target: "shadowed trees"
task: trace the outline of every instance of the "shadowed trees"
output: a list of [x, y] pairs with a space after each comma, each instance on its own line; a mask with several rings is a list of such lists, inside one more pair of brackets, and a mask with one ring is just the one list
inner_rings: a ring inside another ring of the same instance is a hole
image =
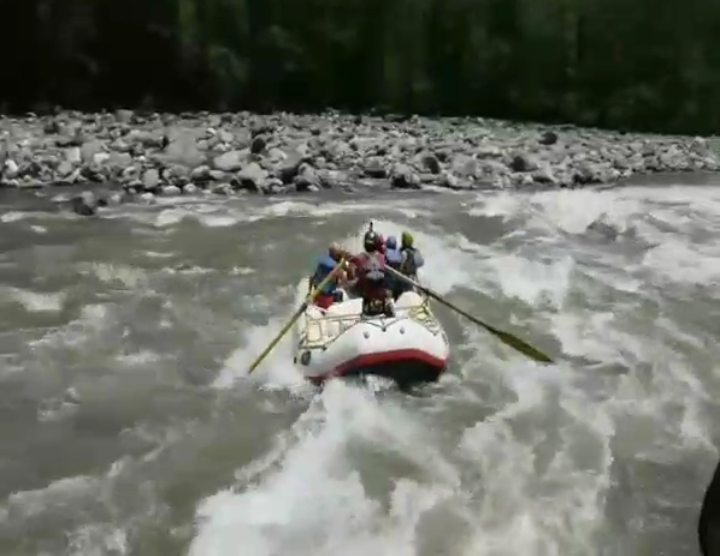
[[316, 110], [328, 107], [356, 110], [376, 108], [398, 112], [470, 114], [675, 132], [717, 133], [720, 120], [720, 6], [703, 0], [402, 0], [88, 0], [77, 2], [55, 0], [6, 0], [3, 14], [4, 32], [0, 37], [4, 55], [0, 99], [11, 109], [23, 110], [39, 104], [94, 109], [120, 105], [180, 109]]

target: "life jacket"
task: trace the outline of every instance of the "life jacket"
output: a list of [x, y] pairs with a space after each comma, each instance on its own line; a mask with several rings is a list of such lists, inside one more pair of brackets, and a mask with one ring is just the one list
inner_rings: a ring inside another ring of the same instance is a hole
[[418, 268], [416, 257], [417, 250], [413, 247], [405, 247], [401, 249], [402, 260], [401, 267], [402, 273], [409, 277], [416, 277]]
[[[337, 264], [333, 258], [328, 255], [322, 255], [319, 260], [314, 274], [312, 280], [312, 286], [317, 287], [334, 269]], [[321, 290], [321, 293], [325, 295], [334, 295], [338, 287], [338, 282], [336, 278], [332, 278]]]
[[385, 256], [381, 253], [376, 252], [372, 253], [368, 253], [363, 262], [362, 269], [363, 278], [368, 284], [375, 285], [384, 284], [386, 275], [385, 264]]
[[385, 256], [385, 260], [388, 266], [396, 270], [400, 270], [403, 259], [402, 253], [396, 249], [387, 249]]
[[358, 265], [357, 272], [358, 278], [356, 288], [359, 295], [364, 299], [376, 299], [384, 298], [387, 292], [385, 281], [386, 274], [385, 269], [385, 257], [380, 253], [376, 252], [366, 253], [361, 254], [358, 258]]
[[[402, 254], [398, 249], [387, 249], [385, 256], [385, 261], [388, 267], [400, 272], [403, 259]], [[396, 288], [400, 280], [390, 272], [386, 272], [386, 287], [391, 290]]]

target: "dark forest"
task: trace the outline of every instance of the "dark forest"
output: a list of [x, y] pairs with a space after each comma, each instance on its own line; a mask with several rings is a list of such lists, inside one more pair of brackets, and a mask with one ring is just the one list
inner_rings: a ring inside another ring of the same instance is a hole
[[471, 115], [676, 133], [717, 134], [720, 122], [720, 6], [704, 0], [462, 0], [88, 0], [81, 2], [45, 0], [7, 0], [3, 9], [1, 106], [6, 112], [56, 107], [90, 110], [124, 107], [172, 110], [315, 111], [330, 107], [351, 112], [374, 111], [436, 115]]

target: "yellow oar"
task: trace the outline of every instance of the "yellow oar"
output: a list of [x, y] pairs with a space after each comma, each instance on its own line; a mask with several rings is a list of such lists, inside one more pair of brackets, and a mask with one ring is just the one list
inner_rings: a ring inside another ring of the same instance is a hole
[[269, 354], [272, 350], [280, 341], [303, 313], [310, 304], [313, 303], [316, 297], [329, 282], [334, 278], [338, 271], [342, 269], [346, 259], [342, 259], [331, 272], [315, 289], [310, 292], [308, 296], [291, 318], [281, 330], [279, 334], [273, 339], [262, 353], [256, 359], [249, 369], [248, 374], [252, 373]]
[[442, 296], [428, 288], [419, 284], [401, 273], [390, 267], [385, 269], [397, 277], [402, 279], [417, 289], [423, 292], [430, 297], [435, 299], [449, 308], [453, 310], [497, 337], [500, 341], [522, 353], [528, 357], [539, 362], [550, 363], [554, 362], [550, 357], [519, 338], [507, 332], [502, 331], [490, 325], [471, 315], [448, 301]]

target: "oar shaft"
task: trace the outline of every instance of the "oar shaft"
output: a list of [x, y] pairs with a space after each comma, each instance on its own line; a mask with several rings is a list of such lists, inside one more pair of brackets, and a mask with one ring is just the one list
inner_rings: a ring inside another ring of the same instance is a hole
[[389, 272], [443, 304], [495, 336], [501, 341], [532, 359], [541, 362], [552, 363], [552, 359], [547, 355], [519, 338], [509, 333], [498, 329], [482, 321], [456, 306], [439, 294], [420, 284], [396, 270], [390, 267], [385, 267]]
[[274, 338], [257, 358], [255, 361], [250, 367], [248, 371], [248, 375], [252, 373], [262, 362], [277, 345], [300, 316], [307, 306], [307, 302], [304, 302], [296, 312], [281, 330], [278, 335]]
[[307, 297], [290, 319], [283, 327], [279, 333], [268, 345], [252, 364], [247, 373], [251, 374], [262, 362], [276, 346], [299, 318], [310, 304], [314, 302], [315, 299], [325, 286], [327, 286], [330, 282], [344, 266], [346, 258], [343, 258], [328, 275], [325, 279], [320, 282], [314, 289], [312, 289]]

